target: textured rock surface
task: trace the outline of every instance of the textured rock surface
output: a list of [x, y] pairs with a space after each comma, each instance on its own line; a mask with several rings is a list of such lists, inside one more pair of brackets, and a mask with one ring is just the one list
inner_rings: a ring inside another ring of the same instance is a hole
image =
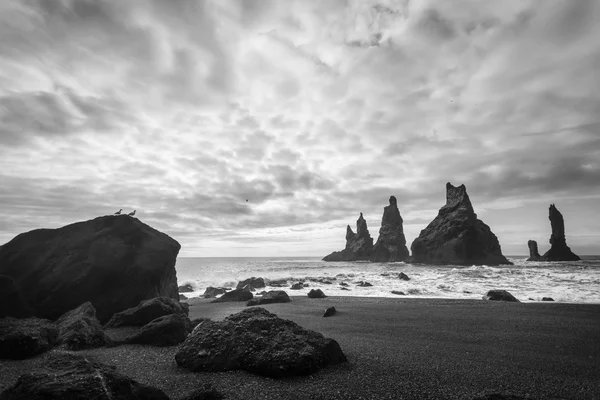
[[401, 272], [400, 274], [399, 272], [398, 279], [406, 281], [409, 281], [410, 279], [405, 273]]
[[308, 297], [311, 298], [325, 298], [327, 297], [321, 289], [311, 289], [308, 293]]
[[227, 288], [221, 287], [215, 287], [209, 286], [211, 287], [206, 288], [204, 293], [203, 296], [205, 298], [214, 298], [218, 295], [219, 295], [223, 294], [227, 292]]
[[246, 301], [252, 299], [253, 295], [251, 291], [249, 286], [245, 286], [244, 288], [232, 290], [227, 292], [220, 297], [212, 301], [213, 303], [224, 302], [231, 302]]
[[409, 252], [406, 246], [406, 241], [403, 229], [403, 221], [397, 206], [397, 199], [392, 195], [389, 200], [389, 205], [385, 207], [379, 232], [379, 236], [373, 250], [370, 260], [374, 262], [393, 262], [406, 260], [409, 256]]
[[251, 290], [256, 289], [264, 288], [266, 285], [264, 279], [260, 277], [252, 277], [239, 282], [238, 283], [235, 289], [241, 289], [247, 286], [249, 286]]
[[141, 326], [145, 325], [159, 317], [171, 314], [187, 314], [184, 306], [177, 301], [170, 298], [159, 297], [143, 301], [135, 307], [123, 311], [115, 314], [112, 317], [105, 326], [107, 328], [114, 328], [122, 326]]
[[100, 217], [89, 221], [75, 223], [56, 229], [39, 229], [18, 235], [9, 242], [0, 247], [0, 274], [12, 277], [21, 291], [27, 304], [34, 309], [36, 316], [54, 320], [88, 300], [94, 305], [99, 321], [104, 324], [114, 313], [134, 306], [143, 300], [159, 296], [178, 298], [175, 262], [180, 246], [175, 240], [132, 217], [121, 215]]
[[290, 288], [292, 290], [300, 290], [304, 288], [304, 283], [302, 282], [299, 282], [292, 284]]
[[246, 305], [249, 306], [253, 306], [265, 304], [276, 303], [286, 303], [292, 301], [288, 295], [285, 291], [279, 290], [274, 291], [270, 291], [266, 293], [260, 297], [249, 300]]
[[63, 314], [56, 322], [59, 329], [58, 344], [65, 346], [68, 350], [78, 350], [88, 348], [101, 347], [111, 343], [110, 339], [105, 333], [96, 317], [96, 312], [93, 306], [90, 302], [86, 302], [75, 309]]
[[346, 247], [341, 251], [334, 252], [323, 258], [324, 261], [345, 261], [368, 260], [370, 257], [373, 250], [373, 240], [368, 230], [367, 224], [361, 212], [356, 224], [357, 226], [357, 233], [355, 234], [349, 225], [347, 226], [346, 239]]
[[541, 257], [545, 261], [577, 261], [581, 258], [573, 253], [566, 243], [564, 220], [562, 215], [556, 208], [554, 204], [551, 204], [549, 208], [549, 218], [551, 223], [552, 233], [549, 241], [552, 247]]
[[434, 220], [421, 232], [419, 236], [412, 244], [412, 262], [418, 263], [464, 265], [488, 265], [511, 264], [503, 255], [497, 238], [486, 224], [477, 218], [464, 185], [456, 187], [447, 182], [446, 189], [446, 204], [442, 207]]
[[20, 289], [12, 278], [8, 276], [0, 275], [0, 318], [6, 317], [25, 318], [34, 316], [34, 311], [29, 307], [24, 299]]
[[533, 240], [529, 240], [528, 243], [529, 253], [529, 257], [526, 261], [540, 261], [541, 257], [538, 251], [538, 246], [537, 242]]
[[57, 340], [59, 331], [57, 326], [49, 320], [35, 318], [19, 319], [9, 317], [0, 319], [0, 359], [23, 359], [28, 358], [49, 350], [55, 345]]
[[191, 322], [187, 316], [183, 314], [170, 314], [158, 318], [143, 326], [138, 334], [128, 339], [128, 343], [149, 345], [156, 346], [172, 346], [183, 342], [192, 330]]
[[310, 374], [325, 366], [348, 361], [336, 340], [326, 338], [319, 333], [302, 328], [292, 321], [281, 319], [261, 307], [253, 307], [229, 316], [220, 322], [206, 321], [196, 327], [193, 332], [180, 347], [175, 357], [177, 364], [193, 371], [208, 371], [213, 372], [240, 369], [274, 378]]
[[483, 300], [500, 301], [515, 302], [519, 302], [519, 300], [512, 295], [512, 294], [505, 290], [490, 290], [483, 296]]
[[44, 399], [85, 400], [170, 400], [161, 390], [144, 385], [116, 372], [115, 368], [91, 361], [83, 356], [64, 353], [55, 353], [43, 364], [43, 369], [22, 375], [14, 385], [0, 394], [0, 400], [40, 400]]
[[194, 292], [194, 289], [191, 284], [186, 284], [178, 287], [178, 292], [181, 293], [185, 293]]
[[323, 317], [330, 317], [336, 314], [337, 312], [336, 308], [334, 307], [330, 307], [325, 310]]

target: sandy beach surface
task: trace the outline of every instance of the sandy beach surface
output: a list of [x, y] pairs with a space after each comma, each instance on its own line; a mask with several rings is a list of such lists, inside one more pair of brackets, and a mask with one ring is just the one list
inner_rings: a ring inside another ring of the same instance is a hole
[[[538, 399], [600, 399], [600, 305], [549, 303], [512, 303], [466, 300], [412, 299], [333, 297], [323, 299], [293, 297], [291, 303], [265, 305], [267, 310], [338, 341], [350, 362], [346, 364], [326, 368], [311, 376], [276, 380], [238, 371], [219, 373], [193, 373], [178, 367], [173, 359], [177, 347], [161, 348], [132, 345], [89, 350], [81, 352], [99, 361], [116, 365], [119, 371], [139, 381], [161, 388], [173, 399], [181, 398], [203, 383], [210, 383], [228, 399], [470, 399], [493, 393], [502, 393]], [[203, 299], [191, 301], [190, 318], [206, 317], [218, 320], [245, 308], [243, 303], [212, 303]], [[26, 372], [40, 362], [43, 356], [28, 361], [0, 361], [0, 381], [3, 389], [13, 384], [20, 373]], [[322, 317], [325, 307], [336, 306], [338, 314], [327, 319]]]

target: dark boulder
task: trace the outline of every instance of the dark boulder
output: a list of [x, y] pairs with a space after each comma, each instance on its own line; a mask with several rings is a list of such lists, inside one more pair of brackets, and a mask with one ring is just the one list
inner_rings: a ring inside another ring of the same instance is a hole
[[58, 344], [62, 345], [70, 350], [79, 350], [88, 348], [101, 347], [110, 344], [111, 340], [105, 333], [96, 317], [96, 312], [93, 306], [90, 302], [86, 302], [75, 309], [63, 314], [56, 322], [59, 329]]
[[397, 199], [392, 195], [389, 200], [389, 205], [385, 206], [378, 238], [373, 250], [370, 260], [374, 262], [391, 262], [404, 261], [409, 257], [409, 252], [406, 246], [406, 241], [403, 229], [403, 220], [397, 206]]
[[223, 294], [227, 292], [227, 288], [221, 287], [215, 287], [209, 286], [211, 287], [206, 288], [204, 293], [203, 296], [205, 298], [214, 298], [218, 295], [219, 295]]
[[308, 297], [311, 298], [325, 298], [327, 297], [323, 292], [321, 289], [311, 289], [308, 294]]
[[346, 287], [341, 287], [340, 290], [346, 291], [350, 291], [350, 289]]
[[446, 189], [446, 203], [439, 211], [437, 216], [420, 234], [414, 241], [411, 247], [412, 251], [412, 257], [411, 262], [417, 263], [463, 265], [488, 265], [511, 264], [502, 254], [501, 247], [497, 238], [487, 225], [477, 218], [464, 185], [456, 187], [447, 182]]
[[537, 242], [533, 240], [529, 240], [528, 243], [529, 253], [529, 257], [526, 261], [539, 261], [542, 259], [538, 251], [538, 246]]
[[564, 220], [562, 214], [557, 209], [554, 204], [551, 204], [549, 208], [549, 218], [551, 223], [552, 233], [549, 241], [552, 247], [542, 256], [542, 261], [577, 261], [581, 258], [573, 253], [566, 243]]
[[191, 284], [186, 284], [178, 287], [178, 292], [181, 293], [186, 293], [193, 292], [195, 291]]
[[34, 311], [28, 305], [23, 297], [20, 289], [12, 278], [4, 275], [0, 275], [0, 318], [6, 317], [25, 318], [34, 316]]
[[213, 300], [212, 303], [225, 302], [232, 302], [247, 301], [253, 298], [253, 295], [248, 286], [244, 286], [246, 287], [229, 291], [224, 294], [219, 298]]
[[288, 280], [286, 279], [277, 279], [279, 280], [274, 280], [268, 281], [268, 286], [275, 287], [286, 287], [288, 284]]
[[409, 281], [410, 279], [405, 273], [401, 272], [400, 274], [399, 272], [398, 279], [400, 279], [405, 281]]
[[0, 359], [23, 359], [31, 357], [49, 350], [56, 344], [59, 332], [58, 328], [55, 324], [48, 320], [35, 318], [19, 319], [9, 317], [0, 319]]
[[334, 252], [323, 258], [323, 261], [345, 261], [368, 260], [370, 257], [373, 250], [373, 240], [368, 230], [367, 224], [361, 212], [356, 224], [357, 228], [357, 231], [356, 235], [348, 224], [346, 234], [346, 245], [343, 250]]
[[340, 282], [339, 285], [343, 287], [345, 287], [349, 286], [348, 283], [344, 282]]
[[336, 314], [337, 311], [336, 311], [335, 307], [330, 307], [325, 310], [323, 317], [330, 317]]
[[542, 301], [555, 301], [553, 298], [549, 297], [544, 297], [543, 296]]
[[319, 333], [302, 328], [292, 321], [282, 319], [260, 307], [252, 307], [230, 316], [219, 322], [205, 321], [197, 327], [180, 346], [175, 358], [178, 365], [198, 372], [213, 372], [242, 369], [258, 374], [275, 378], [312, 374], [324, 366], [347, 362], [346, 357], [335, 340], [326, 338]]
[[0, 248], [0, 275], [9, 275], [20, 289], [27, 288], [22, 294], [26, 302], [35, 312], [36, 316], [52, 320], [88, 301], [94, 305], [99, 321], [103, 324], [115, 313], [134, 306], [145, 299], [161, 296], [178, 299], [175, 261], [181, 246], [175, 240], [132, 217], [122, 215], [101, 217], [88, 221], [75, 223], [56, 229], [39, 229], [20, 234]]
[[501, 301], [512, 302], [520, 302], [519, 300], [515, 298], [512, 294], [505, 290], [491, 290], [487, 292], [487, 294], [483, 296], [483, 300]]
[[302, 282], [299, 282], [292, 284], [290, 288], [292, 290], [300, 290], [304, 288], [304, 283]]
[[246, 305], [249, 306], [253, 306], [274, 303], [286, 303], [292, 301], [288, 295], [285, 291], [281, 290], [277, 290], [275, 291], [271, 291], [267, 292], [259, 298], [255, 298], [248, 301]]
[[107, 328], [114, 328], [122, 326], [142, 326], [147, 324], [155, 319], [165, 315], [174, 314], [186, 314], [185, 306], [190, 307], [170, 298], [159, 297], [143, 301], [135, 307], [123, 311], [115, 314], [112, 317], [105, 326]]
[[366, 281], [358, 281], [360, 282], [356, 282], [356, 285], [360, 287], [370, 287], [374, 286], [370, 283]]
[[138, 334], [128, 339], [127, 343], [157, 346], [171, 346], [176, 345], [184, 341], [188, 335], [192, 330], [191, 322], [187, 316], [182, 314], [170, 314], [158, 318], [143, 326]]
[[153, 400], [169, 400], [167, 396], [160, 390], [137, 382], [117, 372], [116, 368], [92, 361], [83, 356], [66, 353], [55, 353], [44, 363], [43, 368], [38, 371], [21, 375], [15, 384], [0, 394], [0, 400], [48, 400], [52, 399], [79, 400], [132, 400], [136, 399]]
[[399, 295], [407, 295], [404, 292], [400, 291], [392, 290], [394, 291], [391, 291], [392, 294]]
[[260, 277], [252, 277], [239, 282], [238, 283], [236, 289], [241, 289], [247, 286], [249, 286], [252, 291], [256, 289], [264, 288], [266, 285], [264, 279]]

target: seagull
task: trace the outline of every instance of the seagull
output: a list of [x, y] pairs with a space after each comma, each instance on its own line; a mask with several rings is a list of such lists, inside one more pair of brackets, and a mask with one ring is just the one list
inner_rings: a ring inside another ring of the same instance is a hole
[[134, 216], [136, 212], [136, 210], [133, 211], [133, 212], [126, 214], [129, 216]]
[[120, 215], [122, 211], [122, 209], [121, 209], [115, 213], [113, 214], [116, 215]]

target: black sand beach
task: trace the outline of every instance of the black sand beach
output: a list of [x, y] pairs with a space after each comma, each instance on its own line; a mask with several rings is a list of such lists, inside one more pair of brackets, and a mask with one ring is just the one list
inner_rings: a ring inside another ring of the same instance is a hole
[[[294, 297], [291, 303], [265, 305], [269, 311], [337, 340], [349, 359], [348, 364], [327, 368], [311, 376], [289, 379], [274, 380], [239, 371], [220, 373], [192, 373], [177, 366], [173, 358], [177, 347], [160, 348], [131, 345], [82, 351], [98, 361], [116, 365], [119, 371], [141, 382], [161, 388], [173, 399], [178, 399], [204, 383], [210, 383], [229, 399], [471, 399], [491, 393], [511, 394], [536, 399], [600, 399], [600, 305], [529, 303], [512, 303], [466, 300], [404, 299], [335, 297], [316, 299]], [[212, 303], [198, 299], [190, 309], [190, 318], [207, 317], [213, 319], [221, 319], [244, 308], [243, 303]], [[18, 376], [39, 362], [42, 357], [23, 361], [2, 361], [0, 365], [1, 389], [11, 386]], [[335, 306], [339, 313], [331, 318], [321, 318], [327, 306]]]

